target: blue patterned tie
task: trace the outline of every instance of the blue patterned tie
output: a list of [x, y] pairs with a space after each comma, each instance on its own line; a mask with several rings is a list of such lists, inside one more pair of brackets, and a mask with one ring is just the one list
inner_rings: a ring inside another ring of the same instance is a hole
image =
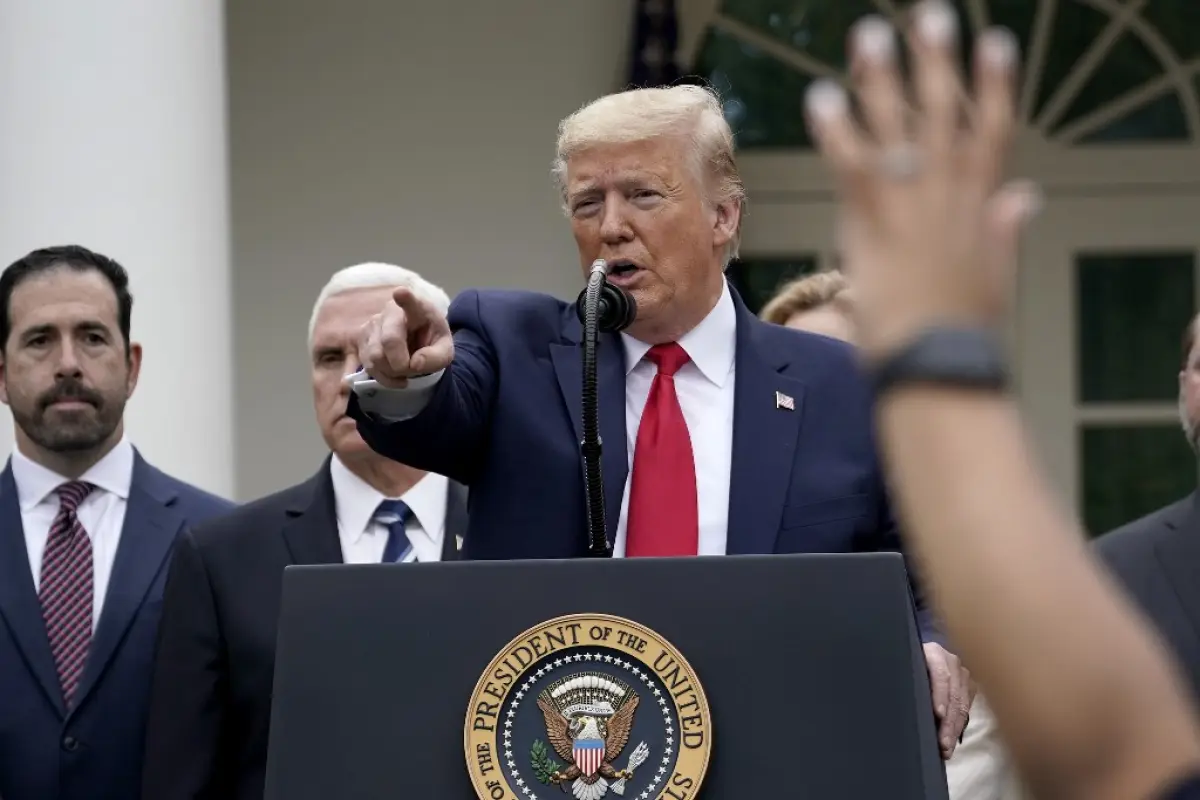
[[411, 515], [411, 509], [401, 500], [384, 500], [379, 504], [373, 517], [374, 520], [387, 526], [389, 533], [388, 538], [381, 561], [385, 563], [392, 563], [404, 561], [412, 550], [412, 545], [406, 534], [406, 523]]

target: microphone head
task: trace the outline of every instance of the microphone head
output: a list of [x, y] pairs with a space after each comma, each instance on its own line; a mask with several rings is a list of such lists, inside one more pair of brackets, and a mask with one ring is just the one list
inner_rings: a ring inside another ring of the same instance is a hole
[[[597, 309], [597, 329], [601, 332], [618, 332], [627, 328], [636, 319], [637, 309], [636, 302], [631, 294], [604, 279], [601, 285]], [[585, 312], [586, 288], [580, 292], [576, 302], [576, 311], [581, 324], [586, 324]]]
[[601, 288], [598, 319], [598, 329], [605, 332], [618, 332], [629, 327], [636, 320], [637, 310], [636, 301], [629, 293], [615, 285], [605, 281]]

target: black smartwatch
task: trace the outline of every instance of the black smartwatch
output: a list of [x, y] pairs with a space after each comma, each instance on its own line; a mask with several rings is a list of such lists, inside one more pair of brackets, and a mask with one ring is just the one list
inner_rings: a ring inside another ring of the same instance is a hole
[[877, 398], [896, 386], [906, 384], [938, 385], [1000, 394], [1008, 389], [1010, 381], [1004, 349], [993, 331], [979, 328], [933, 327], [925, 330], [905, 345], [887, 355], [872, 367], [873, 384]]

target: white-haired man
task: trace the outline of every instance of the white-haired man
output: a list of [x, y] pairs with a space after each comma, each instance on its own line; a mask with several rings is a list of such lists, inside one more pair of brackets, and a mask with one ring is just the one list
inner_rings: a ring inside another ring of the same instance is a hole
[[358, 330], [401, 285], [432, 308], [447, 309], [450, 300], [443, 291], [409, 270], [386, 264], [361, 264], [337, 272], [318, 296], [310, 320], [309, 347], [314, 406], [321, 433], [331, 453], [311, 480], [243, 506], [232, 514], [185, 535], [177, 545], [165, 592], [161, 630], [149, 715], [143, 797], [161, 800], [208, 797], [232, 800], [260, 800], [263, 796], [276, 634], [283, 570], [291, 564], [433, 561], [454, 559], [466, 527], [465, 488], [438, 475], [384, 458], [368, 448], [345, 413], [348, 392], [342, 377], [357, 366]]
[[[554, 169], [585, 275], [596, 258], [608, 261], [609, 280], [633, 294], [637, 318], [625, 333], [606, 335], [599, 346], [599, 401], [609, 541], [618, 556], [900, 550], [873, 436], [871, 395], [848, 344], [758, 321], [725, 280], [725, 267], [738, 250], [745, 193], [734, 161], [733, 138], [716, 95], [698, 86], [618, 92], [587, 105], [561, 123]], [[349, 378], [355, 389], [349, 411], [369, 445], [392, 458], [449, 475], [472, 486], [474, 514], [463, 548], [466, 558], [571, 558], [586, 553], [585, 490], [579, 466], [580, 326], [574, 306], [543, 294], [467, 290], [446, 313], [402, 288], [361, 333], [362, 372]], [[944, 755], [952, 753], [971, 700], [970, 679], [956, 657], [941, 646], [920, 592], [916, 593]]]

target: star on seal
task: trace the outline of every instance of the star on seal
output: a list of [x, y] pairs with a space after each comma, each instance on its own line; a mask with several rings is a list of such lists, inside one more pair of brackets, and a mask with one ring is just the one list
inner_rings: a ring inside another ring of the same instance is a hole
[[605, 615], [574, 615], [551, 620], [525, 631], [502, 650], [484, 672], [474, 692], [467, 713], [465, 743], [468, 771], [480, 800], [545, 800], [565, 793], [579, 800], [597, 800], [612, 795], [640, 800], [663, 797], [685, 800], [696, 795], [707, 768], [712, 739], [710, 715], [705, 694], [687, 660], [659, 635], [632, 621]]

